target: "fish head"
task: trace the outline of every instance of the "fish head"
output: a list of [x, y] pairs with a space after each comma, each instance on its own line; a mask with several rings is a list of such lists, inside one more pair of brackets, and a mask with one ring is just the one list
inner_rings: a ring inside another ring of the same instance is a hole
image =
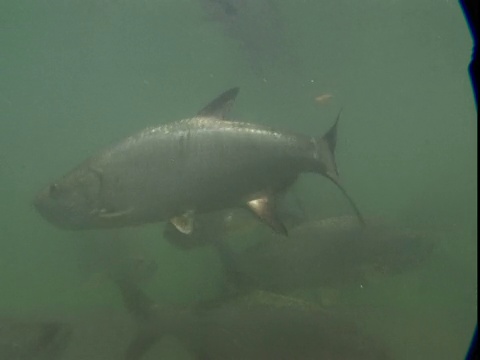
[[36, 209], [44, 219], [60, 228], [69, 229], [83, 229], [91, 227], [101, 210], [98, 205], [101, 188], [101, 174], [94, 170], [87, 167], [81, 167], [74, 170], [58, 180], [51, 183], [40, 191], [36, 196], [34, 200], [34, 205]]

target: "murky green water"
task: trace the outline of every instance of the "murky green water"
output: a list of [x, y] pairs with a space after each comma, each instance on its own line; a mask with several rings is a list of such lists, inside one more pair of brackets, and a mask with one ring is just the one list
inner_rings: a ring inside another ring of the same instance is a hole
[[[477, 319], [476, 112], [467, 71], [472, 42], [458, 2], [445, 0], [289, 1], [259, 2], [224, 1], [250, 14], [238, 20], [208, 12], [200, 0], [55, 0], [51, 1], [1, 0], [0, 7], [0, 182], [2, 220], [0, 226], [0, 313], [53, 316], [95, 313], [106, 307], [122, 313], [122, 305], [116, 290], [103, 272], [117, 255], [89, 254], [85, 241], [99, 242], [106, 238], [134, 239], [139, 243], [127, 250], [135, 256], [151, 256], [158, 262], [158, 270], [145, 287], [157, 301], [184, 303], [218, 296], [223, 282], [219, 260], [208, 247], [184, 253], [163, 240], [160, 224], [125, 230], [75, 233], [58, 230], [40, 218], [31, 205], [35, 191], [102, 147], [143, 128], [190, 116], [221, 92], [235, 85], [242, 88], [233, 111], [233, 117], [311, 134], [323, 134], [343, 106], [336, 159], [345, 185], [366, 215], [385, 217], [434, 235], [438, 245], [430, 257], [416, 269], [360, 286], [338, 286], [326, 306], [352, 316], [362, 329], [386, 344], [394, 359], [462, 359]], [[294, 188], [312, 217], [351, 213], [340, 193], [323, 179], [305, 174]], [[180, 345], [170, 341], [159, 351], [170, 359], [190, 357]], [[306, 297], [322, 303], [323, 289], [316, 289]], [[320, 95], [331, 95], [330, 101], [314, 101]]]

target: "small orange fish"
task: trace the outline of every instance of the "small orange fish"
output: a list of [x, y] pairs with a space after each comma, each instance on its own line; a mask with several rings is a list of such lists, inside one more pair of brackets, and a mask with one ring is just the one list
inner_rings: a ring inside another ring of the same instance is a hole
[[327, 104], [330, 102], [333, 97], [333, 95], [329, 93], [325, 93], [325, 94], [320, 95], [316, 97], [315, 96], [315, 101], [320, 104], [323, 105]]

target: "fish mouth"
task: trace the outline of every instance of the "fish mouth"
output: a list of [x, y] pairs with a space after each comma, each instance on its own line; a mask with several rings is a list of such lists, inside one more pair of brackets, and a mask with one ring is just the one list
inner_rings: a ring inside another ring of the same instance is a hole
[[69, 210], [60, 207], [54, 200], [50, 198], [49, 193], [49, 188], [47, 187], [39, 192], [34, 198], [32, 204], [38, 214], [45, 220], [58, 228], [65, 229], [73, 229], [75, 228], [69, 219]]

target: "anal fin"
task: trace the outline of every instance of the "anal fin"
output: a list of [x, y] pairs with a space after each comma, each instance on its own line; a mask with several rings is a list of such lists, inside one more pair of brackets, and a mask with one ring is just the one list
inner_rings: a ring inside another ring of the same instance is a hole
[[283, 223], [276, 214], [274, 198], [270, 196], [266, 195], [261, 196], [247, 202], [248, 206], [255, 215], [261, 220], [268, 225], [276, 232], [284, 235], [288, 235], [287, 230]]

